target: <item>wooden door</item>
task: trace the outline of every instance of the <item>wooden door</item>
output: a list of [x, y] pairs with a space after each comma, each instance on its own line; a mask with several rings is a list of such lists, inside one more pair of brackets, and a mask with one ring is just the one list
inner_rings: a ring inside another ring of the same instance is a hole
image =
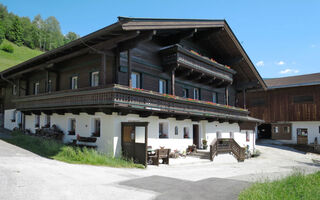
[[147, 165], [147, 137], [148, 139], [147, 128], [148, 122], [123, 122], [122, 125], [122, 148], [123, 156], [129, 159], [131, 159], [135, 162], [140, 164]]
[[196, 146], [196, 148], [200, 148], [199, 139], [199, 125], [195, 124], [193, 126], [193, 144], [197, 145]]

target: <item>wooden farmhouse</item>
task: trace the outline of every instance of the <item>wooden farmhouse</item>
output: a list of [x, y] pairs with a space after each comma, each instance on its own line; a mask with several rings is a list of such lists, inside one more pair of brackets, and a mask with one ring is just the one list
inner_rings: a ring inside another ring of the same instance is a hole
[[[265, 116], [255, 112], [254, 117], [250, 116], [248, 110], [243, 107], [236, 107], [243, 92], [249, 90], [262, 90], [261, 94], [269, 94], [264, 91], [267, 87], [241, 45], [225, 20], [161, 19], [131, 18], [119, 17], [117, 22], [81, 38], [1, 72], [1, 99], [4, 127], [11, 130], [18, 128], [33, 134], [42, 128], [57, 128], [63, 132], [63, 142], [68, 143], [81, 142], [95, 144], [98, 151], [117, 156], [125, 152], [135, 159], [144, 161], [147, 147], [157, 148], [164, 147], [173, 150], [185, 151], [188, 146], [194, 144], [198, 149], [203, 147], [203, 140], [207, 140], [209, 145], [215, 138], [232, 138], [240, 147], [254, 148], [256, 127]], [[319, 118], [319, 113], [314, 115], [312, 108], [305, 104], [298, 104], [292, 109], [306, 109], [311, 112], [306, 117]], [[279, 112], [280, 119], [287, 119], [288, 115]], [[270, 123], [279, 120], [270, 114]], [[272, 90], [271, 93], [275, 93], [279, 90]], [[314, 101], [319, 97], [314, 96]]]
[[243, 95], [239, 93], [239, 105], [246, 105], [252, 116], [266, 121], [258, 127], [259, 137], [262, 138], [269, 138], [279, 140], [290, 143], [307, 144], [314, 143], [315, 141], [320, 139], [320, 73], [312, 74], [280, 78], [266, 79], [265, 82], [269, 88], [265, 91], [258, 90], [246, 92], [245, 101], [244, 103]]

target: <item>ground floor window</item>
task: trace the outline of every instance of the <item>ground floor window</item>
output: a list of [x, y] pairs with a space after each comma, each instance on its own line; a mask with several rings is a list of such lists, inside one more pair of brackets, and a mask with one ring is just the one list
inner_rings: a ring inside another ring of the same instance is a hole
[[163, 122], [159, 123], [159, 138], [168, 138], [168, 123], [166, 122]]
[[69, 132], [68, 130], [69, 134], [70, 135], [75, 135], [76, 125], [76, 120], [74, 118], [70, 118], [69, 121]]
[[15, 122], [16, 120], [16, 110], [14, 110], [12, 111], [11, 122]]
[[290, 133], [290, 127], [288, 126], [284, 126], [284, 131], [283, 129], [284, 133]]
[[184, 127], [184, 138], [190, 138], [189, 129], [189, 127]]
[[99, 118], [95, 118], [94, 120], [93, 118], [93, 131], [92, 136], [95, 137], [100, 137], [101, 127], [101, 123]]
[[278, 126], [274, 126], [273, 128], [273, 132], [276, 133], [280, 132], [279, 131], [279, 130]]
[[50, 127], [51, 120], [51, 116], [50, 115], [46, 115], [46, 116], [45, 120], [46, 118], [45, 125], [46, 127]]
[[40, 126], [40, 115], [35, 115], [35, 128], [39, 128]]

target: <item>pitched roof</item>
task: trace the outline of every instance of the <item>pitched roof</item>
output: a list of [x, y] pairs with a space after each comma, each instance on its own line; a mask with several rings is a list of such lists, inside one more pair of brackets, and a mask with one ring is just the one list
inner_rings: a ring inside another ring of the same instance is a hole
[[264, 79], [265, 82], [269, 90], [270, 89], [284, 88], [293, 87], [305, 86], [314, 85], [319, 85], [320, 83], [320, 73], [315, 73], [313, 74], [309, 74], [296, 76], [292, 76], [280, 78], [278, 78]]
[[[119, 17], [117, 22], [111, 25], [101, 29], [88, 35], [73, 41], [65, 45], [45, 53], [5, 70], [0, 73], [3, 76], [7, 76], [11, 74], [14, 74], [22, 70], [30, 69], [34, 66], [42, 64], [77, 51], [110, 39], [118, 35], [119, 36], [130, 33], [140, 32], [150, 30], [178, 30], [182, 31], [188, 29], [221, 29], [221, 38], [217, 39], [214, 45], [217, 55], [224, 56], [230, 60], [237, 58], [239, 61], [234, 65], [235, 69], [238, 73], [238, 77], [242, 77], [251, 82], [255, 82], [264, 89], [267, 89], [266, 85], [238, 40], [225, 20], [188, 19], [166, 19], [144, 18], [133, 18]], [[206, 44], [210, 42], [209, 40], [204, 42]], [[233, 64], [223, 63], [226, 64], [231, 65]]]

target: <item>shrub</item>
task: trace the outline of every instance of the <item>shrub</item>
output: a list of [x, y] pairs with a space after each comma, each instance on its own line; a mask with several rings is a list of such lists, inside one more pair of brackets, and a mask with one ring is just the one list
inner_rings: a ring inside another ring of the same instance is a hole
[[12, 45], [10, 44], [3, 44], [2, 49], [4, 51], [8, 52], [9, 53], [13, 53], [14, 51], [14, 49]]

